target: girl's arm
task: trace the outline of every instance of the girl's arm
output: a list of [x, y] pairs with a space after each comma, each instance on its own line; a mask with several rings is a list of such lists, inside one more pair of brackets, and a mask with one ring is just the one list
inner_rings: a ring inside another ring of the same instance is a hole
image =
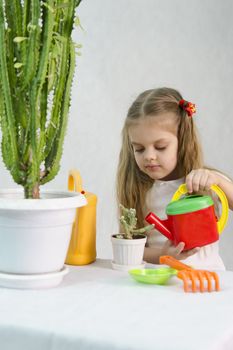
[[170, 240], [167, 240], [163, 246], [159, 247], [145, 247], [144, 251], [144, 255], [143, 258], [146, 262], [154, 264], [159, 264], [159, 257], [163, 255], [169, 255], [179, 260], [183, 260], [192, 255], [193, 255], [198, 252], [200, 248], [196, 248], [189, 250], [183, 251], [185, 245], [182, 241], [176, 246], [174, 246]]
[[229, 206], [230, 209], [233, 210], [233, 182], [230, 181], [226, 179], [220, 175], [219, 176], [219, 183], [216, 183], [224, 192], [225, 193], [228, 200]]
[[228, 200], [229, 206], [230, 209], [233, 210], [233, 182], [229, 179], [220, 173], [213, 170], [205, 169], [196, 169], [198, 170], [193, 170], [187, 175], [186, 180], [186, 185], [189, 193], [192, 193], [193, 191], [197, 192], [201, 190], [205, 190], [206, 191], [210, 190], [210, 187], [214, 184], [218, 185], [224, 192], [225, 193]]

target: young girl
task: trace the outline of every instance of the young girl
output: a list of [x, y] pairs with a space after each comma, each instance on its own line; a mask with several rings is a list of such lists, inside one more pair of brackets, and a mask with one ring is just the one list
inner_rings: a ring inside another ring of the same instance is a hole
[[[185, 182], [189, 193], [203, 193], [210, 190], [210, 185], [217, 184], [225, 193], [229, 202], [229, 206], [233, 211], [233, 182], [215, 170], [206, 168], [203, 163], [202, 152], [194, 122], [195, 105], [183, 100], [179, 92], [170, 88], [160, 88], [146, 91], [140, 94], [129, 109], [122, 133], [123, 140], [120, 155], [117, 176], [117, 192], [118, 202], [127, 207], [134, 207], [137, 212], [139, 227], [145, 225], [144, 218], [151, 210], [162, 219], [166, 219], [165, 208], [180, 185]], [[218, 242], [199, 248], [184, 251], [184, 243], [180, 242], [176, 247], [160, 233], [153, 229], [147, 236], [147, 242], [144, 252], [144, 261], [157, 264], [161, 255], [170, 255], [188, 264], [198, 268], [224, 269], [224, 265], [219, 255], [218, 248]]]

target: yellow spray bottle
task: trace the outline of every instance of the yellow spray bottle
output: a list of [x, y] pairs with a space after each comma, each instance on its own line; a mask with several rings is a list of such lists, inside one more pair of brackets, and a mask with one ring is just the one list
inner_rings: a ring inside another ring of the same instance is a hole
[[65, 263], [71, 265], [84, 265], [89, 264], [95, 261], [96, 257], [96, 212], [97, 196], [92, 193], [83, 191], [82, 184], [82, 180], [80, 174], [77, 170], [70, 170], [69, 174], [68, 183], [68, 190], [73, 191], [81, 192], [86, 197], [87, 201], [87, 205], [76, 209], [76, 214], [74, 223], [73, 223], [71, 239]]

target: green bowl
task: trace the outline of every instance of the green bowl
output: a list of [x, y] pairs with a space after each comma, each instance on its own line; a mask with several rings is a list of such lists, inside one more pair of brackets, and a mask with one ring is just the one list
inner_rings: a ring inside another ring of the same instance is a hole
[[177, 274], [177, 270], [174, 269], [169, 267], [162, 267], [164, 268], [150, 269], [133, 269], [128, 271], [131, 276], [137, 281], [142, 283], [163, 285], [164, 284], [168, 281], [170, 277]]

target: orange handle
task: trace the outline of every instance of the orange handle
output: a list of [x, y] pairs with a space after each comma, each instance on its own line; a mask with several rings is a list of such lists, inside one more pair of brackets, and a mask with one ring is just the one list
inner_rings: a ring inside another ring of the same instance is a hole
[[188, 265], [185, 264], [174, 258], [170, 256], [161, 256], [159, 260], [160, 264], [165, 264], [177, 270], [192, 270], [192, 268]]

